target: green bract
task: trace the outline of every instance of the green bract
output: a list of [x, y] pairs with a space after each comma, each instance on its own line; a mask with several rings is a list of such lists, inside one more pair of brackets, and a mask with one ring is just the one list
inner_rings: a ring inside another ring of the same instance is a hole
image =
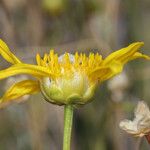
[[47, 77], [48, 78], [44, 78], [40, 81], [41, 89], [41, 90], [45, 98], [48, 102], [54, 103], [60, 105], [70, 104], [74, 104], [81, 105], [86, 103], [89, 102], [92, 97], [93, 97], [96, 85], [96, 83], [94, 84], [90, 84], [87, 77], [82, 75], [79, 73], [74, 73], [74, 74], [71, 78], [67, 78], [63, 77], [53, 80]]

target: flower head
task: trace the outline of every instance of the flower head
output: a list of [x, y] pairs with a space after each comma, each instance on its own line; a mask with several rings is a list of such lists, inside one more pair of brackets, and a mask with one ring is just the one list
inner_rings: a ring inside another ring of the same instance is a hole
[[141, 58], [150, 59], [149, 57], [138, 52], [137, 52], [139, 48], [143, 45], [143, 42], [137, 42], [130, 45], [115, 52], [114, 52], [104, 59], [98, 54], [90, 53], [87, 57], [84, 53], [78, 54], [77, 51], [74, 55], [67, 53], [59, 57], [51, 49], [49, 54], [45, 54], [42, 59], [38, 53], [36, 57], [37, 65], [25, 64], [20, 60], [11, 52], [6, 44], [0, 39], [0, 53], [3, 58], [12, 64], [12, 66], [4, 70], [0, 70], [0, 80], [14, 75], [21, 74], [27, 74], [31, 75], [37, 79], [35, 80], [25, 80], [15, 84], [1, 97], [1, 102], [9, 101], [20, 97], [27, 94], [33, 94], [38, 92], [42, 92], [46, 100], [53, 103], [60, 105], [69, 104], [77, 105], [81, 105], [86, 103], [90, 101], [93, 96], [96, 86], [100, 83], [108, 79], [121, 72], [124, 66], [127, 62], [137, 58]]
[[134, 113], [135, 117], [133, 120], [133, 121], [128, 120], [124, 120], [120, 122], [120, 128], [126, 131], [126, 132], [135, 136], [141, 137], [147, 135], [149, 135], [150, 131], [150, 111], [146, 103], [142, 101], [139, 101]]

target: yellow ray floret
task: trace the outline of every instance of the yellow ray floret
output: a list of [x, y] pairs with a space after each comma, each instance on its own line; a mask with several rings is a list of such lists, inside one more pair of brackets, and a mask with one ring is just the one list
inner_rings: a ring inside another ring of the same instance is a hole
[[32, 65], [28, 64], [16, 64], [14, 65], [13, 65], [10, 67], [4, 70], [1, 70], [0, 73], [0, 79], [3, 79], [8, 77], [11, 76], [19, 74], [27, 74], [31, 75], [35, 77], [50, 77], [52, 75], [50, 70], [48, 69], [50, 68], [46, 68], [41, 66]]
[[133, 58], [135, 57], [133, 56], [137, 54], [136, 53], [139, 49], [140, 47], [144, 45], [144, 43], [142, 42], [138, 42], [130, 44], [128, 47], [126, 47], [114, 52], [107, 57], [106, 58], [103, 62], [103, 66], [104, 65], [111, 63], [114, 59], [115, 60], [123, 64], [127, 63], [129, 61]]
[[0, 53], [4, 58], [4, 59], [13, 64], [20, 63], [22, 62], [12, 53], [10, 51], [8, 47], [5, 42], [3, 42], [0, 38]]
[[10, 87], [7, 91], [3, 96], [4, 97], [0, 98], [0, 103], [3, 102], [5, 102], [9, 100], [9, 101], [15, 99], [17, 99], [25, 95], [32, 94], [40, 92], [40, 87], [38, 81], [30, 80], [26, 80], [19, 82]]

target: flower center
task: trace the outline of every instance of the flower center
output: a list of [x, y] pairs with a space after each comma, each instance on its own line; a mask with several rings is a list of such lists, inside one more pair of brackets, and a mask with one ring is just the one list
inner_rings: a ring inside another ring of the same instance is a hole
[[101, 61], [101, 57], [98, 55], [90, 54], [88, 58], [85, 54], [83, 56], [82, 54], [78, 55], [78, 52], [74, 55], [67, 53], [66, 53], [58, 58], [56, 54], [52, 51], [51, 50], [49, 55], [45, 55], [43, 59], [37, 59], [37, 63], [40, 65], [50, 68], [51, 72], [55, 74], [56, 76], [55, 78], [51, 77], [51, 79], [47, 77], [44, 78], [40, 80], [41, 90], [47, 101], [61, 105], [66, 104], [84, 104], [90, 100], [93, 95], [97, 83], [96, 81], [92, 82], [88, 75], [91, 71], [93, 69], [98, 66]]

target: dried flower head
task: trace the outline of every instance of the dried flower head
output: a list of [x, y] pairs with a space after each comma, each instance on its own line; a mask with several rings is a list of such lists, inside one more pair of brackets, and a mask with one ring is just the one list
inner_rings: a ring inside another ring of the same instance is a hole
[[72, 104], [73, 105], [81, 105], [86, 103], [90, 101], [93, 96], [97, 84], [101, 83], [106, 80], [121, 72], [124, 66], [127, 62], [137, 58], [141, 58], [150, 59], [149, 56], [144, 55], [136, 51], [143, 45], [143, 42], [137, 42], [130, 45], [115, 52], [114, 52], [104, 59], [103, 59], [101, 55], [97, 54], [91, 53], [87, 57], [84, 53], [78, 54], [78, 51], [73, 55], [66, 53], [60, 57], [51, 50], [49, 54], [45, 54], [43, 58], [38, 54], [36, 55], [37, 65], [25, 64], [19, 59], [11, 52], [6, 44], [0, 39], [0, 53], [3, 58], [7, 61], [13, 65], [8, 68], [0, 71], [0, 80], [14, 75], [23, 74], [27, 74], [31, 75], [37, 79], [35, 80], [25, 80], [17, 83], [8, 89], [8, 91], [4, 94], [0, 100], [1, 103], [15, 99], [24, 95], [37, 93], [41, 91], [47, 101], [60, 105]]
[[133, 120], [134, 121], [128, 120], [124, 120], [120, 122], [120, 128], [126, 131], [126, 132], [135, 136], [141, 137], [149, 134], [150, 130], [150, 111], [146, 103], [142, 101], [139, 101], [134, 113], [135, 117]]

